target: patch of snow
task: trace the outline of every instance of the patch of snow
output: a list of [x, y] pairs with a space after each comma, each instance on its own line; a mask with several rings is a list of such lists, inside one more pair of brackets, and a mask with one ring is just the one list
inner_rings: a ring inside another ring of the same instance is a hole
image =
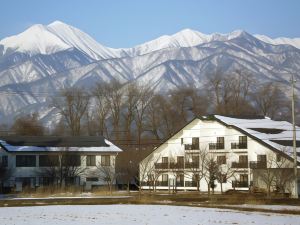
[[0, 218], [1, 224], [30, 224], [69, 225], [95, 224], [112, 225], [116, 224], [129, 225], [143, 225], [141, 224], [154, 225], [165, 224], [180, 225], [184, 224], [193, 225], [238, 224], [249, 225], [279, 225], [283, 224], [288, 225], [294, 225], [299, 223], [300, 215], [288, 215], [268, 213], [250, 212], [244, 212], [232, 210], [194, 207], [172, 206], [150, 205], [76, 205], [63, 206], [57, 205], [55, 206], [18, 207], [4, 207], [0, 208]]

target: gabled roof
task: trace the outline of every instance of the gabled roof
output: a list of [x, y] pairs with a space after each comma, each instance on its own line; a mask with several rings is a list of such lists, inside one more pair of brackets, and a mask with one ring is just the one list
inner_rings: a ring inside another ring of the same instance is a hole
[[59, 152], [63, 151], [78, 152], [121, 152], [122, 150], [112, 143], [101, 136], [79, 136], [75, 137], [67, 136], [2, 136], [0, 139], [0, 146], [4, 148], [7, 152]]
[[[230, 126], [236, 129], [271, 149], [279, 152], [287, 154], [288, 157], [292, 158], [293, 156], [292, 139], [293, 141], [293, 128], [292, 124], [286, 121], [276, 121], [266, 117], [264, 118], [254, 118], [242, 119], [238, 118], [216, 115], [213, 117], [218, 121], [227, 126]], [[296, 143], [298, 153], [300, 152], [300, 141], [299, 136]], [[300, 127], [296, 126], [296, 131], [300, 131]], [[298, 154], [298, 161], [300, 162], [300, 157]]]
[[[178, 130], [157, 147], [153, 152], [177, 134], [188, 125], [196, 119], [204, 121], [216, 121], [222, 124], [233, 128], [248, 136], [274, 151], [284, 154], [292, 160], [293, 156], [293, 151], [291, 143], [293, 138], [292, 128], [292, 124], [286, 121], [276, 121], [266, 117], [260, 116], [241, 116], [235, 117], [231, 116], [211, 115], [206, 116], [199, 116], [194, 118]], [[300, 139], [298, 134], [298, 138], [296, 142], [297, 148], [298, 162], [300, 162]], [[300, 127], [296, 127], [296, 131], [300, 131]]]

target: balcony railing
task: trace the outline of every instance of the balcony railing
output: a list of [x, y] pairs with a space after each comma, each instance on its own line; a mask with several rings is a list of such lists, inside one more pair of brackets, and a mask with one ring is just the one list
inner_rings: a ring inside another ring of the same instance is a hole
[[232, 162], [232, 166], [230, 167], [235, 168], [248, 168], [248, 162]]
[[237, 143], [231, 143], [231, 149], [247, 149], [247, 142], [239, 142]]
[[209, 143], [209, 150], [217, 150], [224, 149], [224, 143]]
[[155, 163], [155, 169], [168, 169], [168, 163]]
[[185, 164], [185, 168], [188, 169], [195, 169], [199, 168], [199, 163], [197, 162], [186, 162]]
[[250, 168], [253, 169], [265, 169], [267, 168], [267, 164], [266, 161], [260, 161], [262, 162], [258, 161], [250, 161]]
[[184, 163], [170, 163], [170, 167], [168, 168], [173, 169], [183, 169], [184, 167]]
[[155, 169], [176, 169], [180, 170], [187, 169], [198, 169], [199, 167], [199, 163], [197, 162], [185, 162], [185, 164], [181, 162], [177, 163], [173, 163], [173, 162], [171, 163], [155, 163], [154, 166], [155, 164]]
[[185, 187], [197, 187], [197, 182], [195, 181], [185, 181]]
[[235, 188], [239, 188], [248, 187], [249, 186], [247, 181], [233, 181], [232, 183], [232, 187]]
[[199, 144], [185, 144], [185, 146], [184, 144], [185, 150], [199, 150]]

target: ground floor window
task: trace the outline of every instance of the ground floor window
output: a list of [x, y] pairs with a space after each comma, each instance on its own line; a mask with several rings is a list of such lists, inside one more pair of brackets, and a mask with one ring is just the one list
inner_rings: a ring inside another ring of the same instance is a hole
[[86, 181], [89, 182], [98, 182], [99, 180], [99, 178], [97, 177], [86, 177]]

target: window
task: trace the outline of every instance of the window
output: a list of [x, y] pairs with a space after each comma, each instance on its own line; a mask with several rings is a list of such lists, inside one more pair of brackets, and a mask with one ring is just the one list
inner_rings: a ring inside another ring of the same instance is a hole
[[99, 181], [98, 177], [86, 177], [86, 181], [89, 182], [98, 182]]
[[260, 162], [266, 162], [266, 155], [257, 155], [257, 161]]
[[96, 166], [96, 156], [94, 155], [87, 155], [86, 158], [86, 166]]
[[246, 155], [240, 155], [239, 158], [239, 163], [248, 163], [248, 156]]
[[80, 155], [64, 155], [62, 158], [62, 162], [63, 166], [79, 166], [77, 167], [81, 166], [81, 159]]
[[222, 164], [226, 164], [226, 156], [217, 156], [217, 164], [221, 165]]
[[162, 182], [168, 182], [168, 174], [162, 174]]
[[240, 174], [240, 182], [243, 182], [248, 183], [248, 174]]
[[39, 158], [39, 165], [40, 167], [44, 167], [59, 166], [59, 159], [58, 155], [40, 155]]
[[36, 156], [34, 155], [17, 155], [16, 158], [16, 167], [35, 167], [36, 165]]
[[193, 137], [192, 140], [192, 149], [194, 150], [198, 150], [199, 148], [199, 138], [197, 137]]
[[246, 149], [247, 147], [247, 136], [239, 136], [239, 149]]
[[199, 163], [199, 156], [197, 155], [193, 155], [192, 158], [192, 162], [195, 163]]
[[239, 143], [247, 143], [247, 136], [239, 136]]
[[39, 185], [44, 186], [53, 185], [58, 183], [54, 183], [56, 182], [55, 178], [51, 177], [39, 177]]
[[181, 165], [185, 164], [184, 163], [184, 157], [182, 156], [177, 156], [177, 163]]
[[102, 155], [101, 158], [101, 166], [110, 166], [110, 155]]
[[181, 140], [181, 145], [183, 145], [183, 141], [184, 142], [182, 137]]
[[168, 157], [162, 157], [162, 163], [166, 163], [167, 165], [168, 161]]
[[8, 167], [8, 156], [2, 156], [2, 166], [4, 167]]

